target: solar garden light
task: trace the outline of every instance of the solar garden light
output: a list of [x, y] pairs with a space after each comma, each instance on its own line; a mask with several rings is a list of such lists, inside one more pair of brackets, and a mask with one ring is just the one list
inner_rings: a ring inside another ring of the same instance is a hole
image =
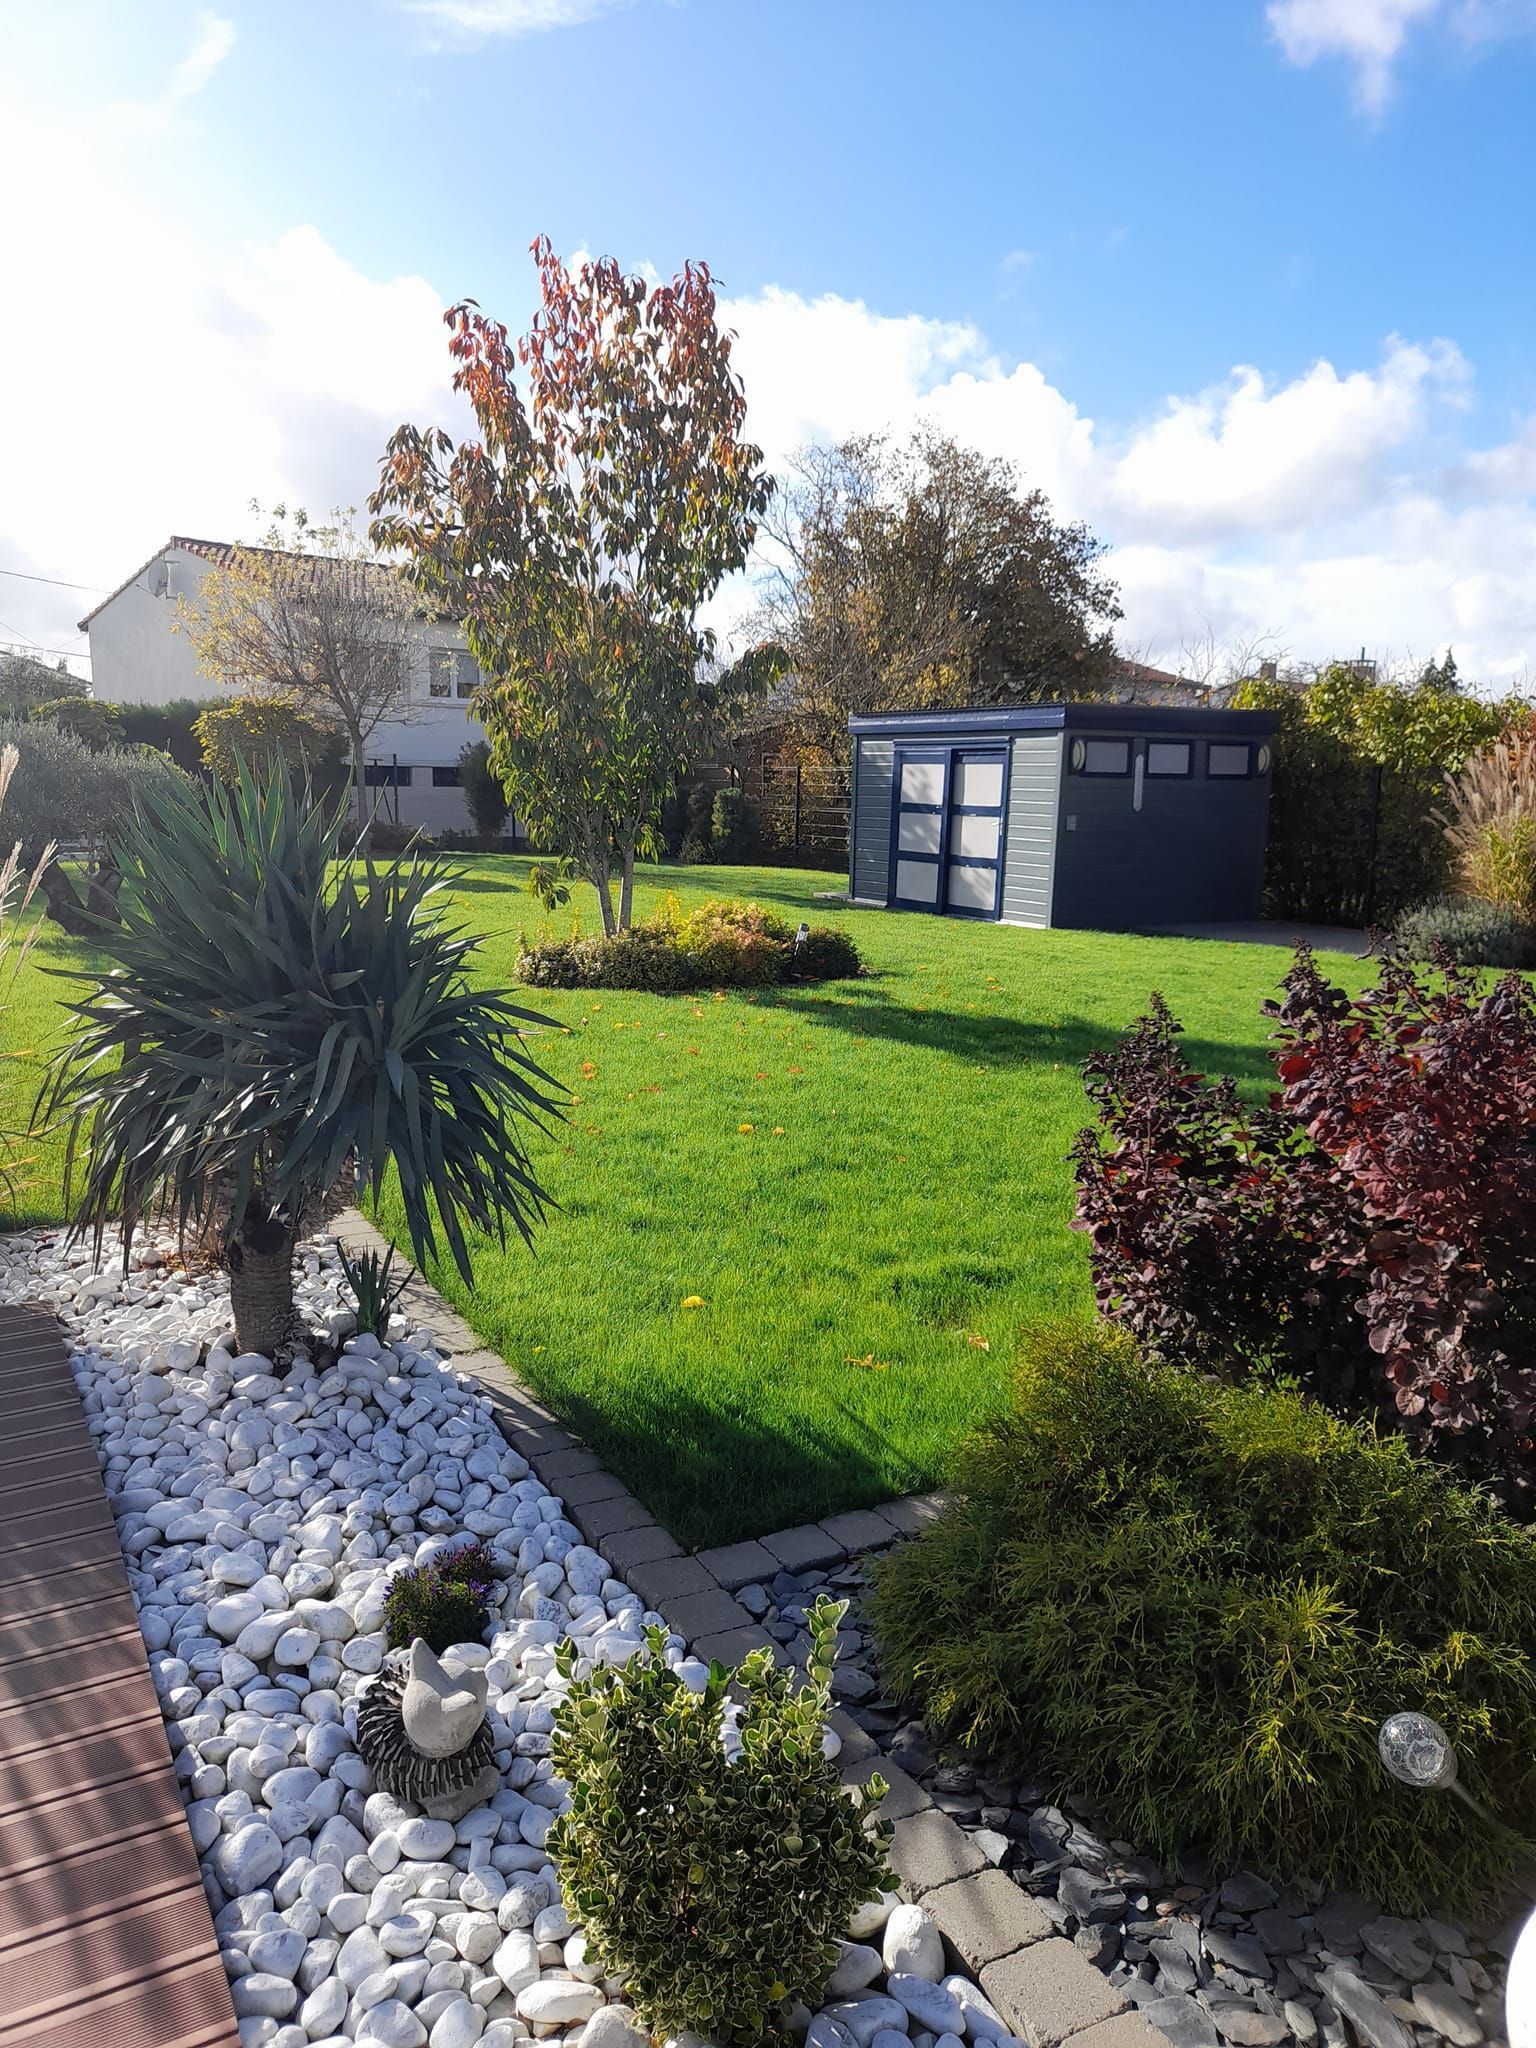
[[1432, 1718], [1418, 1711], [1399, 1711], [1385, 1719], [1378, 1730], [1378, 1750], [1383, 1765], [1397, 1781], [1424, 1790], [1447, 1790], [1454, 1794], [1484, 1821], [1497, 1827], [1496, 1817], [1459, 1782], [1458, 1763], [1453, 1745], [1445, 1730]]
[[796, 932], [793, 944], [793, 957], [797, 962], [804, 952], [808, 943], [809, 933], [809, 927], [807, 921], [801, 921]]

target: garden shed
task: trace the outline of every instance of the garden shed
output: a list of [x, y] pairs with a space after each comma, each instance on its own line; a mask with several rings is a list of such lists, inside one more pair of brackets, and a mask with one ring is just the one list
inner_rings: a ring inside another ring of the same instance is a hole
[[1273, 713], [1070, 702], [1019, 708], [918, 712], [852, 717], [850, 894], [857, 903], [1029, 925], [1128, 930], [1247, 920], [1259, 917], [1275, 720]]

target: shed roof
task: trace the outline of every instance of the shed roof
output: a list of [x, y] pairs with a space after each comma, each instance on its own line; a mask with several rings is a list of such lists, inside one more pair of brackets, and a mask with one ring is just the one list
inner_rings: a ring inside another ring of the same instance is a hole
[[856, 737], [928, 738], [970, 738], [1049, 730], [1088, 730], [1114, 732], [1191, 733], [1197, 735], [1262, 737], [1273, 733], [1279, 720], [1274, 712], [1094, 702], [1084, 700], [1015, 707], [946, 709], [849, 716], [849, 732]]

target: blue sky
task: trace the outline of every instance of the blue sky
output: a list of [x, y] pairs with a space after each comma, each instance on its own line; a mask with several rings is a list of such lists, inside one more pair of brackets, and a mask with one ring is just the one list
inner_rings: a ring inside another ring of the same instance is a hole
[[[399, 417], [453, 417], [436, 311], [467, 294], [519, 325], [530, 309], [532, 234], [662, 271], [704, 256], [720, 278], [759, 437], [777, 462], [800, 440], [930, 416], [1019, 466], [1110, 543], [1127, 602], [1126, 644], [1163, 659], [1205, 638], [1322, 656], [1354, 646], [1419, 657], [1451, 641], [1481, 675], [1519, 676], [1536, 653], [1536, 352], [1528, 136], [1536, 103], [1536, 0], [1090, 0], [921, 6], [897, 0], [427, 0], [122, 8], [0, 4], [0, 163], [30, 203], [0, 221], [11, 332], [0, 343], [10, 462], [0, 468], [0, 566], [96, 585], [118, 581], [169, 532], [249, 529], [249, 499], [361, 500], [384, 436]], [[76, 595], [0, 576], [0, 634], [71, 649]]]

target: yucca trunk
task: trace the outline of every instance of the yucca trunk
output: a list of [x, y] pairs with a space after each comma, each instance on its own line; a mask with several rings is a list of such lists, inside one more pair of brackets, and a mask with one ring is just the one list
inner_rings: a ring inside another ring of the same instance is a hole
[[294, 1232], [284, 1220], [248, 1213], [240, 1229], [231, 1238], [227, 1252], [231, 1303], [239, 1346], [242, 1352], [256, 1352], [272, 1361], [294, 1334], [297, 1322], [294, 1293]]

